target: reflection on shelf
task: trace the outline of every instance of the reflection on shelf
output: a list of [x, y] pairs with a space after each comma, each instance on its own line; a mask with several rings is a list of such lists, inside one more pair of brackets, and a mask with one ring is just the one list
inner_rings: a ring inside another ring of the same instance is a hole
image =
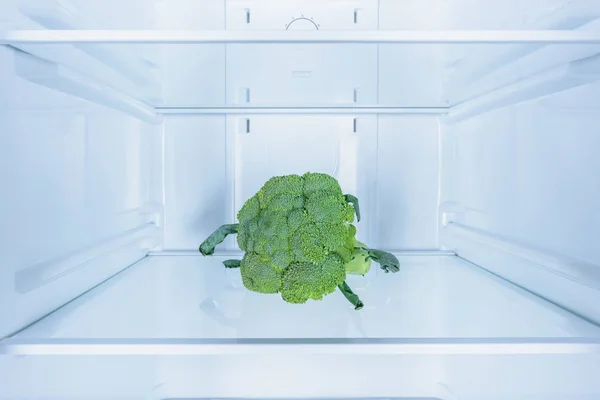
[[103, 264], [113, 263], [117, 257], [123, 258], [138, 253], [142, 256], [159, 245], [161, 229], [152, 223], [148, 223], [85, 249], [56, 258], [35, 264], [17, 273], [15, 277], [15, 285], [18, 292], [22, 294], [36, 289], [52, 281], [82, 268], [98, 267]]

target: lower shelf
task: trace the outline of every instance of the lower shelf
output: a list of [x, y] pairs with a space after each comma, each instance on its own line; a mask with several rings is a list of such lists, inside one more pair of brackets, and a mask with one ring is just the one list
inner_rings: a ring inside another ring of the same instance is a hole
[[366, 304], [363, 310], [356, 312], [340, 293], [329, 295], [322, 301], [312, 301], [304, 305], [292, 305], [284, 302], [279, 295], [262, 295], [250, 292], [243, 287], [238, 270], [226, 270], [221, 263], [225, 257], [199, 257], [162, 256], [145, 259], [0, 344], [0, 354], [112, 354], [133, 355], [242, 354], [274, 352], [345, 354], [553, 354], [600, 353], [600, 328], [483, 270], [457, 257], [400, 257], [402, 267], [398, 274], [385, 274], [376, 267], [365, 277], [349, 277], [348, 283]]

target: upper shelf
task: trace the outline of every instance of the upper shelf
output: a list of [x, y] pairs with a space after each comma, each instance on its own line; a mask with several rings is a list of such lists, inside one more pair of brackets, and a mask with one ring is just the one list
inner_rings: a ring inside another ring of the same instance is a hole
[[436, 31], [302, 31], [214, 31], [192, 30], [13, 30], [0, 33], [0, 44], [10, 45], [27, 44], [71, 44], [75, 43], [122, 44], [214, 44], [218, 43], [245, 44], [308, 43], [358, 44], [362, 43], [385, 44], [489, 44], [538, 43], [555, 44], [600, 44], [600, 32], [592, 31], [548, 30], [534, 30]]
[[[72, 46], [85, 46], [87, 52], [93, 55], [98, 47], [108, 54], [112, 46], [124, 52], [127, 48], [154, 48], [156, 64], [161, 73], [154, 81], [160, 96], [147, 102], [138, 90], [120, 90], [120, 96], [109, 87], [93, 85], [93, 81], [103, 77], [102, 70], [85, 69], [74, 60], [65, 67], [89, 78], [84, 90], [67, 92], [88, 99], [103, 99], [105, 104], [139, 116], [140, 102], [168, 113], [241, 114], [272, 113], [377, 113], [422, 112], [443, 113], [460, 104], [453, 112], [457, 120], [493, 109], [595, 82], [598, 78], [593, 69], [597, 64], [596, 54], [600, 53], [600, 33], [593, 31], [327, 31], [309, 32], [269, 31], [78, 31], [30, 30], [0, 33], [0, 39], [59, 66], [63, 66], [65, 58], [56, 58], [57, 48], [69, 50]], [[542, 46], [525, 58], [517, 59], [515, 67], [502, 69], [501, 83], [493, 85], [486, 80], [470, 86], [459, 83], [468, 82], [470, 69], [460, 63], [448, 64], [458, 54], [466, 54], [484, 64], [496, 56], [503, 58], [519, 46]], [[56, 79], [45, 79], [45, 85], [65, 90]], [[470, 102], [455, 100], [468, 92], [475, 92]], [[30, 73], [23, 75], [16, 64], [18, 75], [38, 83]], [[154, 122], [153, 112], [142, 112]], [[68, 88], [74, 88], [72, 78]], [[160, 46], [146, 45], [161, 42]]]

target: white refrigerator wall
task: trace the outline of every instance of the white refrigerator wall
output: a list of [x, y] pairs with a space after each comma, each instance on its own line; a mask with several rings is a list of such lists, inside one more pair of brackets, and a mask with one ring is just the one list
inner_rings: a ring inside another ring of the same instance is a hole
[[[344, 190], [355, 195], [360, 199], [364, 217], [357, 225], [360, 239], [372, 246], [394, 250], [425, 250], [438, 248], [439, 136], [437, 116], [360, 116], [354, 132], [354, 118], [350, 116], [253, 116], [240, 117], [168, 116], [165, 123], [166, 153], [165, 248], [171, 250], [197, 250], [199, 244], [220, 225], [235, 222], [237, 211], [272, 176], [311, 171], [328, 173], [338, 178]], [[236, 249], [235, 241], [231, 240], [222, 249]], [[247, 133], [247, 120], [251, 131]]]
[[69, 10], [74, 10], [88, 29], [165, 29], [182, 28], [180, 24], [203, 20], [208, 21], [207, 16], [217, 13], [227, 14], [227, 28], [232, 29], [285, 29], [291, 24], [290, 29], [370, 29], [380, 20], [384, 29], [436, 30], [469, 29], [521, 29], [536, 24], [540, 24], [550, 15], [569, 3], [594, 3], [589, 1], [549, 0], [511, 0], [500, 2], [489, 0], [334, 0], [325, 1], [313, 0], [131, 0], [124, 1], [114, 0], [95, 1], [80, 0], [6, 0], [2, 6], [35, 7], [55, 7], [60, 4]]
[[440, 209], [442, 219], [447, 225], [441, 230], [442, 246], [454, 249], [459, 255], [572, 310], [595, 321], [600, 321], [597, 305], [600, 300], [600, 253], [598, 243], [600, 235], [600, 215], [597, 208], [600, 203], [600, 160], [596, 151], [600, 144], [599, 84], [592, 84], [483, 114], [458, 123], [442, 125], [442, 199]]
[[4, 381], [0, 399], [90, 400], [103, 399], [152, 400], [176, 399], [255, 398], [378, 398], [456, 400], [596, 400], [600, 392], [596, 371], [600, 362], [598, 355], [459, 355], [442, 357], [433, 355], [376, 356], [288, 355], [264, 354], [258, 357], [249, 355], [188, 356], [106, 356], [96, 357], [76, 356], [6, 357], [0, 358], [0, 372]]
[[17, 51], [3, 47], [0, 51], [0, 178], [4, 192], [0, 199], [1, 219], [0, 232], [0, 337], [27, 325], [143, 257], [149, 249], [159, 244], [158, 216], [162, 213], [161, 126], [151, 126], [126, 115], [26, 81], [16, 74]]
[[454, 221], [471, 227], [496, 233], [542, 249], [593, 264], [600, 264], [600, 249], [594, 239], [600, 237], [600, 214], [596, 211], [600, 200], [600, 182], [597, 178], [600, 162], [596, 150], [600, 144], [600, 137], [598, 92], [600, 85], [595, 84], [555, 95], [547, 98], [494, 111], [443, 129], [447, 157], [447, 198], [465, 206]]

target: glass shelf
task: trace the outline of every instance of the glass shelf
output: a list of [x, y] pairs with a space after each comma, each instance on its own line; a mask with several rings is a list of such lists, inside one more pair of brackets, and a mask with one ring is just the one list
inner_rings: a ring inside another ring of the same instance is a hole
[[223, 354], [280, 351], [353, 354], [390, 353], [415, 354], [521, 354], [594, 352], [600, 348], [600, 329], [570, 313], [488, 273], [455, 256], [401, 256], [402, 269], [399, 274], [388, 275], [375, 268], [365, 277], [349, 277], [348, 282], [365, 304], [363, 311], [354, 311], [341, 294], [335, 293], [318, 302], [312, 301], [304, 305], [292, 305], [284, 302], [279, 295], [262, 295], [250, 292], [243, 287], [238, 270], [225, 270], [221, 264], [225, 257], [191, 257], [164, 256], [147, 258], [3, 342], [3, 352], [22, 354]]

